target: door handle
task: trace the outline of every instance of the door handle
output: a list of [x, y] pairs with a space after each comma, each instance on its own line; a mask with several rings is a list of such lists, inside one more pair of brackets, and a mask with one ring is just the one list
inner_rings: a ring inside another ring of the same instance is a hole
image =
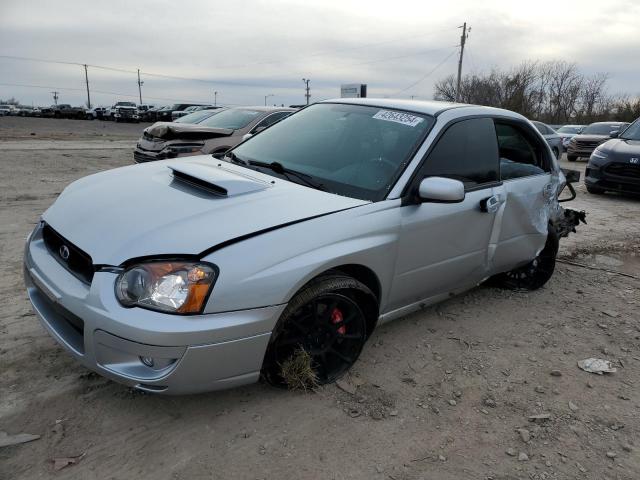
[[481, 211], [488, 213], [496, 213], [500, 207], [501, 201], [498, 195], [494, 195], [484, 199], [480, 201], [480, 207]]

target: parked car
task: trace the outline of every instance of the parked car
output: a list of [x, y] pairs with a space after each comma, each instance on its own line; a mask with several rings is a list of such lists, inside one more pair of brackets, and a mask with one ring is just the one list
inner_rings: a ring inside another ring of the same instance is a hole
[[175, 111], [181, 111], [189, 107], [197, 105], [198, 104], [187, 103], [175, 104], [165, 107], [157, 111], [155, 121], [172, 121], [172, 113]]
[[105, 114], [106, 119], [112, 120], [116, 122], [133, 122], [138, 123], [139, 121], [138, 111], [134, 102], [124, 101], [119, 101], [106, 111]]
[[139, 112], [140, 118], [141, 121], [148, 122], [155, 122], [156, 120], [157, 111], [166, 107], [162, 106], [155, 106], [153, 107], [147, 109], [147, 110]]
[[567, 149], [570, 139], [574, 137], [575, 135], [580, 134], [585, 127], [584, 125], [564, 125], [555, 131], [560, 135], [562, 142], [563, 149]]
[[608, 191], [615, 191], [636, 194], [640, 193], [640, 119], [638, 119], [618, 134], [614, 134], [613, 138], [598, 146], [591, 154], [585, 173], [585, 183], [588, 193], [599, 194]]
[[530, 122], [514, 112], [470, 105], [381, 99], [340, 99], [313, 104], [247, 140], [220, 159], [202, 156], [108, 170], [71, 183], [50, 207], [27, 240], [24, 262], [25, 282], [34, 311], [50, 334], [84, 366], [114, 380], [145, 392], [179, 394], [227, 388], [257, 381], [260, 376], [275, 384], [283, 384], [282, 367], [301, 354], [320, 384], [340, 378], [355, 362], [376, 326], [455, 295], [488, 280], [505, 288], [537, 289], [552, 277], [559, 239], [573, 230], [584, 213], [560, 207], [557, 199], [567, 181], [547, 143]]
[[17, 107], [16, 115], [23, 117], [27, 117], [34, 116], [34, 107], [28, 106], [21, 106]]
[[103, 120], [106, 115], [106, 113], [108, 109], [105, 107], [94, 107], [94, 108], [86, 110], [86, 118], [90, 120], [98, 119], [99, 120]]
[[174, 122], [165, 122], [157, 123], [145, 129], [142, 136], [138, 141], [134, 154], [134, 159], [137, 163], [187, 156], [205, 154], [219, 154], [240, 143], [245, 135], [251, 135], [261, 131], [292, 113], [295, 109], [276, 107], [264, 107], [240, 107], [230, 108], [207, 118], [196, 124], [186, 124]]
[[570, 161], [575, 161], [580, 157], [589, 157], [597, 146], [605, 142], [615, 134], [628, 125], [628, 123], [622, 122], [598, 122], [588, 125], [580, 134], [573, 136], [569, 142], [567, 149], [567, 159]]
[[147, 112], [155, 107], [154, 105], [146, 104], [140, 104], [137, 106], [138, 114], [139, 116], [141, 121], [146, 120], [147, 116]]
[[56, 105], [51, 105], [50, 107], [42, 109], [41, 116], [52, 117], [56, 118], [79, 119], [84, 119], [86, 116], [84, 107], [73, 107], [69, 104], [58, 104]]
[[560, 158], [560, 156], [563, 150], [562, 144], [562, 140], [560, 136], [557, 132], [547, 125], [541, 122], [537, 121], [531, 121], [534, 125], [543, 136], [549, 145], [556, 158]]
[[0, 105], [0, 116], [8, 116], [11, 114], [12, 110], [12, 105]]

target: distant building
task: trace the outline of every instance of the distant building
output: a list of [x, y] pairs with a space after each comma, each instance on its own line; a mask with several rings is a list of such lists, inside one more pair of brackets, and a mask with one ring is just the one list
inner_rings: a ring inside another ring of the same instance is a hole
[[341, 98], [366, 98], [367, 94], [367, 84], [342, 84], [341, 87]]

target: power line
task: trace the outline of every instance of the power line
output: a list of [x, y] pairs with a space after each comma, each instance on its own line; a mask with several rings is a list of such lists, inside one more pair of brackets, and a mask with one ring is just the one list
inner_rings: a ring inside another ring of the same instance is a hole
[[[25, 84], [13, 83], [0, 83], [0, 86], [47, 89], [52, 89], [68, 91], [84, 91], [84, 88], [64, 87]], [[182, 102], [186, 103], [190, 102], [197, 103], [208, 103], [204, 100], [198, 100], [179, 98], [153, 97], [144, 96], [146, 98], [156, 100], [175, 102]], [[139, 95], [99, 90], [92, 90], [92, 92], [102, 94], [134, 98]], [[226, 103], [223, 105], [241, 106], [245, 104]]]
[[456, 50], [453, 50], [439, 63], [430, 71], [425, 75], [410, 85], [390, 95], [391, 96], [395, 96], [408, 90], [412, 88], [423, 81], [438, 70], [444, 63], [456, 53]]
[[[190, 81], [206, 83], [219, 83], [225, 80], [215, 79], [208, 79], [187, 77], [162, 73], [147, 72], [142, 70], [136, 70], [117, 67], [93, 64], [87, 64], [76, 62], [44, 59], [40, 58], [19, 56], [0, 55], [0, 58], [23, 61], [30, 61], [44, 63], [68, 65], [75, 65], [83, 67], [89, 67], [104, 70], [137, 75], [139, 71], [147, 76], [186, 81]], [[338, 62], [336, 66], [356, 66], [376, 63], [422, 55], [433, 52], [444, 50], [449, 47], [441, 47], [408, 54], [379, 58], [362, 62], [352, 63], [342, 63]], [[297, 59], [287, 59], [285, 60], [276, 60], [260, 62], [256, 62], [251, 64], [237, 65], [215, 66], [216, 70], [234, 68], [254, 67], [260, 65], [292, 62]], [[337, 52], [361, 49], [399, 41], [399, 39], [392, 40], [338, 50]], [[308, 55], [304, 57], [299, 57], [305, 59], [311, 57], [328, 55], [335, 52], [328, 51]], [[434, 31], [427, 34], [416, 36], [418, 37], [432, 35], [440, 32]]]

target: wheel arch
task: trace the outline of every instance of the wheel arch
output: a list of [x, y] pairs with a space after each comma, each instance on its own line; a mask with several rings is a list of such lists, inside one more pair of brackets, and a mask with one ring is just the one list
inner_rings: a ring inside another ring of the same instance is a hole
[[364, 265], [355, 263], [350, 263], [331, 267], [315, 275], [301, 286], [291, 297], [291, 298], [311, 284], [321, 278], [336, 275], [342, 275], [350, 277], [360, 282], [372, 293], [374, 298], [369, 301], [368, 296], [361, 293], [356, 291], [356, 295], [362, 303], [361, 307], [365, 310], [365, 314], [367, 321], [367, 338], [373, 331], [377, 323], [380, 312], [381, 293], [382, 289], [380, 281], [377, 274], [370, 268]]

